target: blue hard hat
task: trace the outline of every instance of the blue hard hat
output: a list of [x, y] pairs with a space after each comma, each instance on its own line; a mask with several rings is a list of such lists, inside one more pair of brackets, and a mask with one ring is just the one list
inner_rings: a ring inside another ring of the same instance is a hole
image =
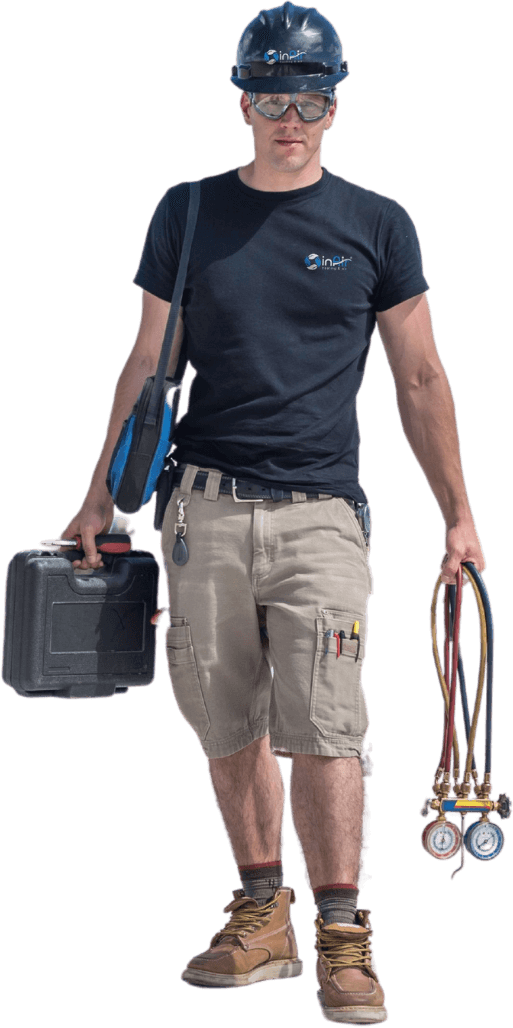
[[314, 8], [305, 8], [286, 2], [280, 7], [262, 11], [245, 29], [239, 43], [237, 53], [237, 65], [232, 68], [231, 81], [242, 90], [262, 93], [307, 91], [332, 88], [348, 74], [347, 62], [342, 60], [342, 46], [334, 27]]

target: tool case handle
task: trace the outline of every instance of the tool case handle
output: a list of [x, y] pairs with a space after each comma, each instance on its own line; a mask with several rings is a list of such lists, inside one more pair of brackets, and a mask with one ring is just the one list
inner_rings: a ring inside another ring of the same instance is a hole
[[[108, 534], [100, 534], [95, 536], [95, 543], [97, 551], [103, 555], [108, 554], [114, 555], [129, 552], [131, 548], [131, 540], [129, 535], [125, 533], [110, 533]], [[61, 552], [64, 556], [68, 557], [71, 561], [84, 558], [85, 552], [82, 546], [82, 539], [80, 535], [74, 536], [77, 544], [75, 548], [71, 548]]]
[[[74, 539], [43, 539], [39, 545], [46, 549], [72, 560], [82, 560], [86, 553], [82, 548], [82, 536], [75, 536]], [[132, 536], [124, 533], [111, 533], [95, 536], [95, 545], [99, 553], [105, 554], [128, 553], [132, 548]]]

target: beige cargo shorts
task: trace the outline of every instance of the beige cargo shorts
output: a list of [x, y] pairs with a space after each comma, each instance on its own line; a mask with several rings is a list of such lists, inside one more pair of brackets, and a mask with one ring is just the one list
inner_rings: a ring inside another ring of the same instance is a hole
[[[221, 471], [187, 465], [182, 482], [171, 494], [162, 525], [162, 548], [169, 586], [170, 626], [167, 631], [167, 655], [173, 691], [180, 711], [196, 733], [207, 758], [227, 756], [269, 733], [272, 752], [286, 756], [298, 753], [332, 756], [360, 756], [368, 719], [360, 678], [366, 645], [367, 605], [372, 583], [366, 541], [352, 507], [340, 497], [294, 493], [292, 499], [236, 502], [232, 495], [217, 492]], [[172, 561], [179, 498], [183, 498], [189, 560], [181, 567]], [[210, 471], [205, 490], [190, 488], [197, 470]], [[359, 621], [359, 643], [349, 637]], [[340, 654], [336, 635], [325, 635], [331, 630], [339, 633]]]

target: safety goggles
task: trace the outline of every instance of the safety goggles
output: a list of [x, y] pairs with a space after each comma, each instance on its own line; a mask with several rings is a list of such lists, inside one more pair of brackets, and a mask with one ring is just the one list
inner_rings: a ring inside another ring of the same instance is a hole
[[[295, 104], [300, 117], [304, 121], [315, 121], [324, 117], [332, 105], [334, 98], [334, 89], [326, 92], [320, 92], [279, 94], [275, 93], [263, 94], [248, 93], [251, 103], [260, 114], [273, 120], [277, 120], [282, 117], [291, 104]], [[259, 95], [259, 100], [255, 101], [255, 95]]]

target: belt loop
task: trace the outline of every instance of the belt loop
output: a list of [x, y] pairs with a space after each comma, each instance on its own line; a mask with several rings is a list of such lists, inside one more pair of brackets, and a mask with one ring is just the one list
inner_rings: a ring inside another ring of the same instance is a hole
[[306, 493], [292, 490], [291, 498], [292, 502], [304, 502], [308, 499]]
[[183, 473], [179, 486], [180, 493], [190, 497], [195, 478], [200, 466], [196, 466], [187, 464]]
[[207, 481], [205, 486], [204, 495], [204, 499], [216, 501], [218, 498], [220, 484], [223, 472], [218, 470], [210, 469], [208, 473]]

